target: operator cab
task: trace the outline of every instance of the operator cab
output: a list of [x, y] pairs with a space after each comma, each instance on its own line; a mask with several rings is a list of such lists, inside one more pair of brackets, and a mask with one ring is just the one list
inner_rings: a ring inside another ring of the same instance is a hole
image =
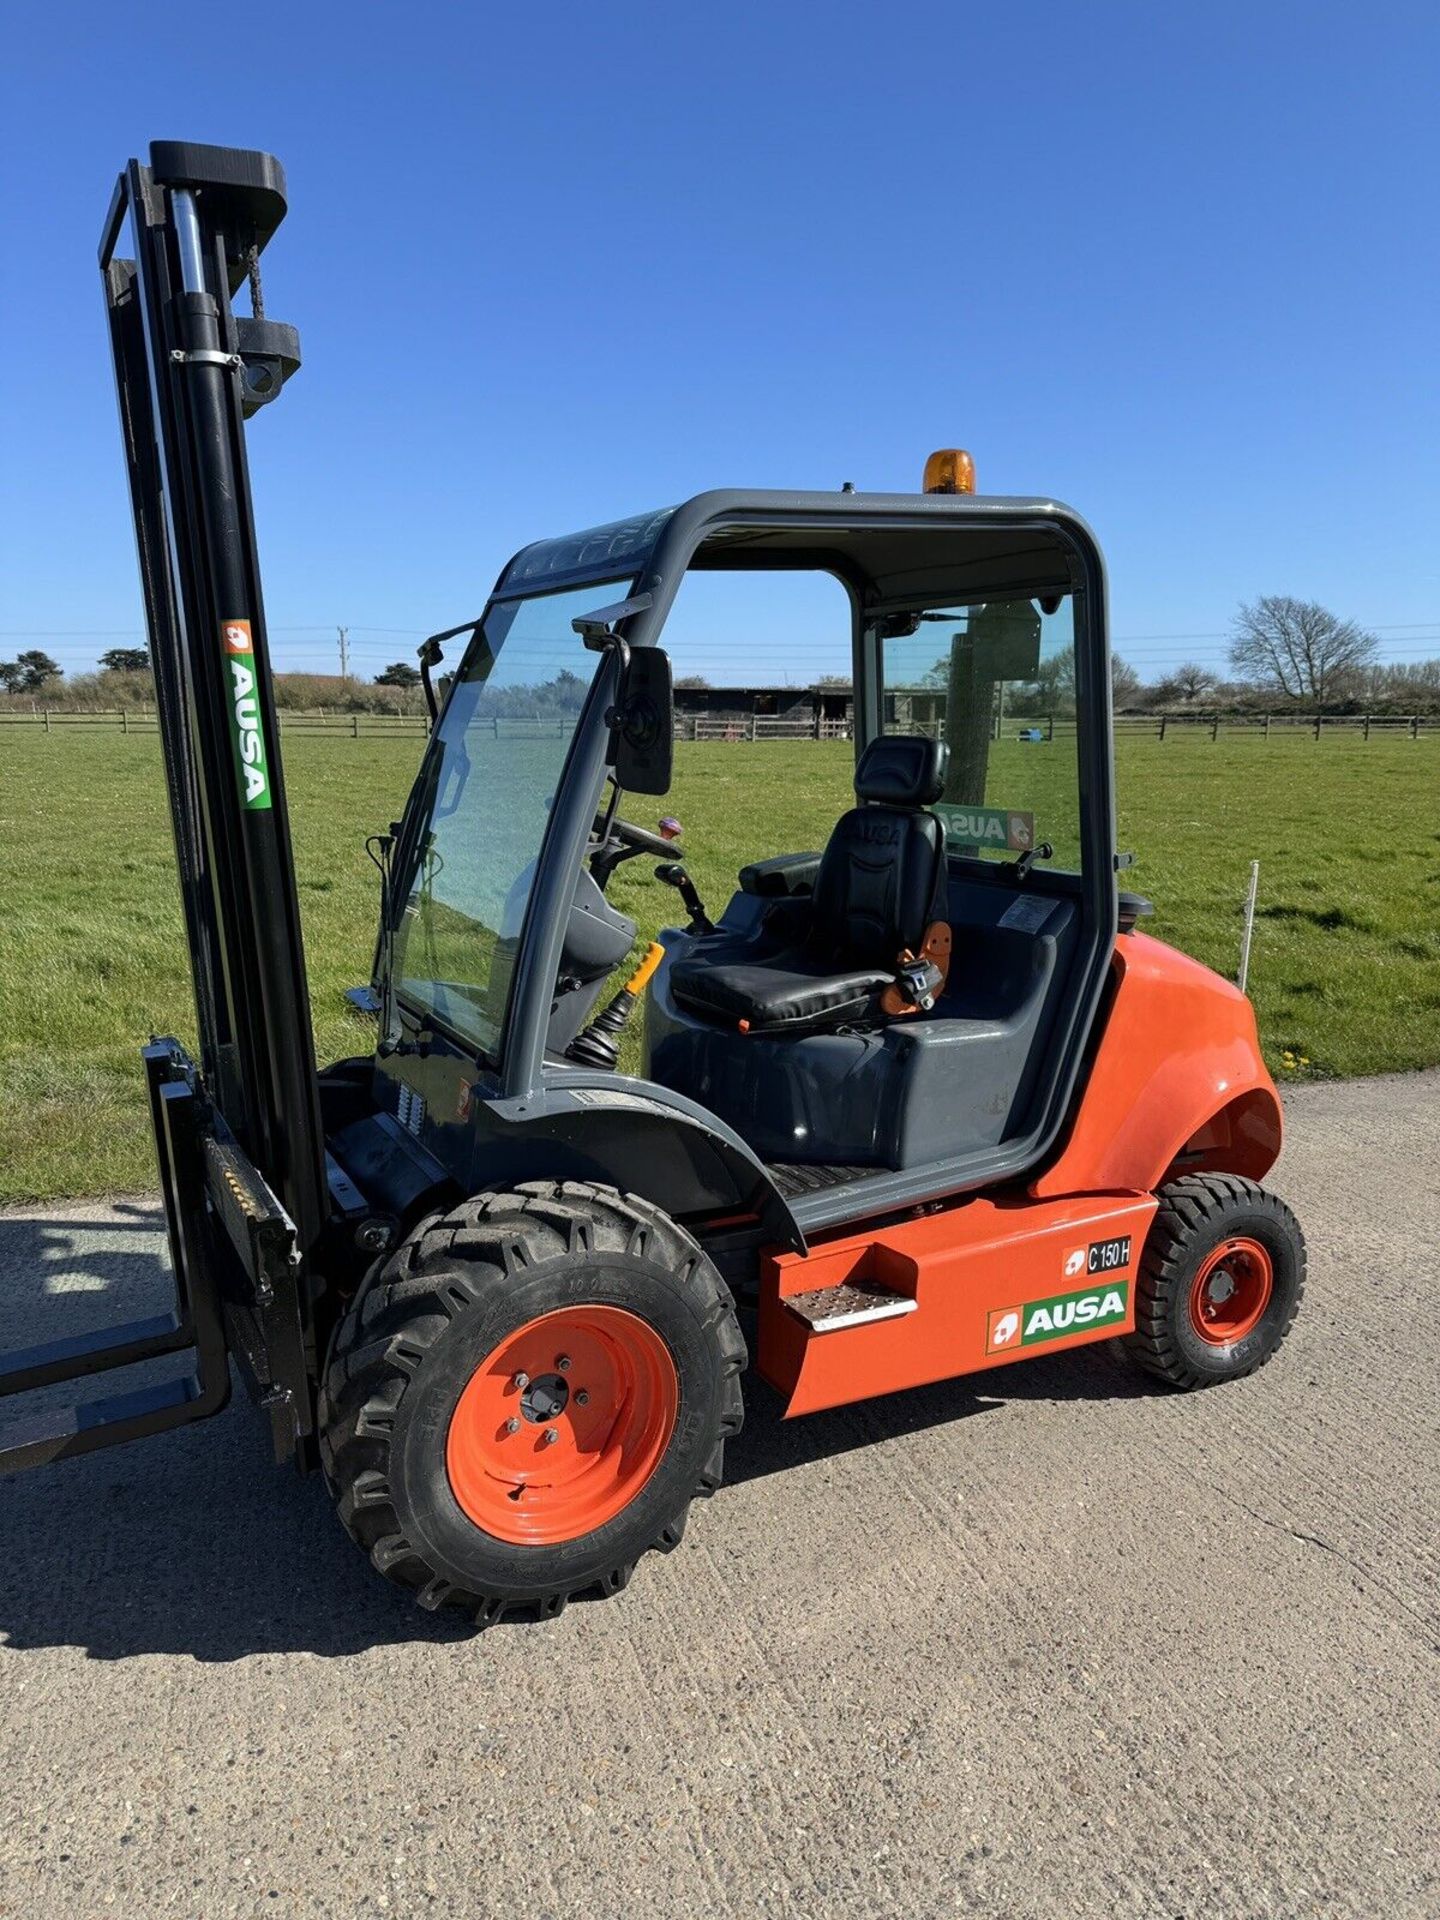
[[[492, 1119], [610, 1104], [610, 1117], [648, 1105], [710, 1136], [710, 1147], [748, 1165], [813, 1220], [1018, 1176], [1057, 1138], [1102, 991], [1116, 923], [1103, 567], [1084, 522], [1054, 502], [978, 498], [956, 491], [917, 496], [709, 494], [677, 509], [523, 550], [506, 570], [459, 663], [400, 836], [377, 976], [384, 1004], [381, 1072], [413, 1088], [436, 1080], [435, 1055], [475, 1062], [474, 1095], [456, 1104], [462, 1131], [426, 1129], [442, 1157], [472, 1155], [461, 1184], [504, 1147]], [[706, 572], [773, 577], [783, 571], [839, 582], [851, 683], [843, 723], [820, 716], [806, 741], [716, 738], [683, 748], [671, 780], [669, 674], [656, 672], [677, 587]], [[670, 886], [688, 918], [661, 930], [644, 974], [630, 977], [634, 956], [664, 913], [655, 888]], [[714, 919], [703, 903], [729, 872], [739, 883]], [[743, 789], [750, 780], [774, 797], [756, 821]]]

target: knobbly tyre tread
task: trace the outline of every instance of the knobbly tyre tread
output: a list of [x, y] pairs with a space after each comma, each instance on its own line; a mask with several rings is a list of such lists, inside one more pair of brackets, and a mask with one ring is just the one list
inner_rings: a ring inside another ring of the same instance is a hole
[[[1144, 1247], [1137, 1279], [1135, 1328], [1120, 1340], [1125, 1354], [1143, 1369], [1184, 1391], [1253, 1375], [1274, 1356], [1291, 1329], [1303, 1298], [1306, 1272], [1306, 1243], [1292, 1210], [1278, 1197], [1249, 1178], [1225, 1173], [1197, 1173], [1177, 1178], [1158, 1189], [1159, 1206]], [[1188, 1362], [1173, 1334], [1173, 1305], [1178, 1291], [1188, 1304], [1189, 1272], [1198, 1236], [1217, 1225], [1236, 1207], [1268, 1216], [1294, 1246], [1297, 1268], [1294, 1287], [1281, 1318], [1270, 1325], [1266, 1342], [1257, 1344], [1253, 1358], [1222, 1373], [1204, 1373]]]
[[[654, 1205], [639, 1196], [588, 1183], [535, 1180], [426, 1216], [364, 1284], [336, 1329], [321, 1382], [319, 1440], [322, 1467], [344, 1529], [387, 1579], [411, 1590], [422, 1607], [464, 1609], [484, 1627], [506, 1617], [553, 1618], [575, 1597], [621, 1592], [646, 1551], [670, 1552], [681, 1543], [691, 1500], [712, 1495], [722, 1482], [725, 1439], [741, 1429], [744, 1413], [740, 1376], [748, 1357], [732, 1294], [698, 1244]], [[719, 1433], [682, 1504], [638, 1550], [576, 1587], [525, 1600], [489, 1596], [449, 1582], [404, 1535], [387, 1480], [390, 1434], [407, 1386], [435, 1338], [490, 1287], [551, 1258], [590, 1251], [650, 1254], [672, 1265], [679, 1286], [697, 1292], [721, 1358]]]

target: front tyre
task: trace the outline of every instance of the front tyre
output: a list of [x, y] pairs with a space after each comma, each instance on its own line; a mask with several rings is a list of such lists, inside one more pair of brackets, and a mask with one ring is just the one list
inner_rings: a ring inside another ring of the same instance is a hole
[[1179, 1388], [1192, 1389], [1242, 1377], [1264, 1365], [1279, 1348], [1295, 1319], [1304, 1291], [1307, 1251], [1296, 1217], [1280, 1199], [1246, 1178], [1222, 1174], [1197, 1174], [1178, 1179], [1159, 1189], [1159, 1207], [1143, 1252], [1136, 1288], [1135, 1329], [1123, 1338], [1126, 1350], [1141, 1367]]
[[335, 1333], [321, 1393], [321, 1455], [342, 1523], [384, 1575], [413, 1590], [425, 1607], [459, 1606], [487, 1624], [511, 1612], [550, 1617], [578, 1594], [617, 1592], [645, 1551], [678, 1544], [692, 1497], [712, 1493], [721, 1479], [724, 1441], [743, 1421], [739, 1376], [747, 1357], [730, 1294], [699, 1246], [660, 1210], [635, 1197], [579, 1183], [535, 1182], [427, 1219], [367, 1283]]

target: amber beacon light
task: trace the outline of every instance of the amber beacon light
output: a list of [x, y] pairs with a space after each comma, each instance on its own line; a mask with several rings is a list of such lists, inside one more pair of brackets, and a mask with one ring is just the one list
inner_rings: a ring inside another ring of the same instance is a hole
[[923, 491], [927, 493], [967, 494], [975, 492], [975, 467], [971, 455], [963, 449], [941, 449], [930, 454], [924, 468]]

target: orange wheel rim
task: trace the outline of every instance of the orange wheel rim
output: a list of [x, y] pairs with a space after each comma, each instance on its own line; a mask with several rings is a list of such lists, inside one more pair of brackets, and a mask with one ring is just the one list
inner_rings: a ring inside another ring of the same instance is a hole
[[1273, 1262], [1267, 1249], [1253, 1238], [1241, 1237], [1226, 1240], [1209, 1253], [1192, 1283], [1190, 1298], [1190, 1316], [1196, 1334], [1209, 1345], [1230, 1346], [1247, 1336], [1259, 1324], [1270, 1302], [1274, 1285]]
[[541, 1545], [579, 1538], [613, 1520], [641, 1492], [663, 1457], [675, 1427], [679, 1401], [678, 1377], [669, 1350], [652, 1327], [632, 1313], [611, 1306], [585, 1305], [555, 1310], [519, 1326], [489, 1355], [465, 1386], [452, 1416], [446, 1444], [447, 1475], [456, 1501], [469, 1519], [486, 1533], [512, 1544]]

